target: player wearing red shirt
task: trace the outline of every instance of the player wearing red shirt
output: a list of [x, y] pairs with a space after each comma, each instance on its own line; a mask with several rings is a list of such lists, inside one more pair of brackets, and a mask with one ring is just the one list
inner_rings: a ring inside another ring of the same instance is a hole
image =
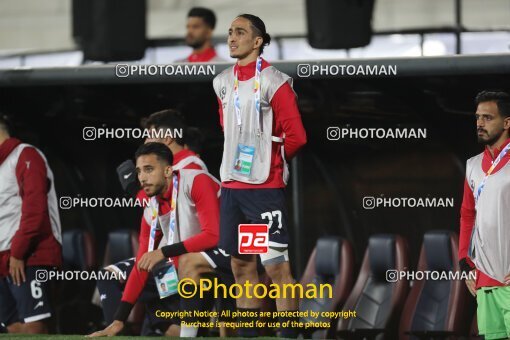
[[[261, 19], [253, 15], [243, 13], [233, 21], [229, 30], [228, 43], [230, 56], [237, 59], [235, 66], [226, 69], [214, 79], [213, 86], [218, 98], [220, 119], [225, 138], [222, 163], [220, 171], [222, 184], [219, 248], [232, 255], [232, 268], [237, 283], [243, 285], [247, 282], [256, 285], [258, 281], [256, 255], [238, 254], [238, 225], [242, 223], [269, 224], [269, 252], [260, 255], [261, 261], [274, 284], [282, 285], [295, 282], [291, 272], [288, 255], [288, 225], [284, 190], [288, 177], [287, 163], [306, 142], [306, 135], [296, 102], [296, 96], [292, 88], [292, 79], [272, 66], [260, 57], [265, 46], [269, 44], [270, 38]], [[256, 315], [260, 305], [260, 301], [243, 296], [237, 300], [237, 308], [249, 315]], [[297, 298], [276, 298], [277, 311], [295, 311], [299, 308]], [[258, 336], [257, 329], [239, 328], [239, 336]], [[297, 330], [290, 328], [282, 328], [280, 335], [284, 337], [297, 337]], [[295, 321], [287, 317], [281, 317], [280, 322]], [[250, 322], [257, 318], [249, 317], [242, 320]]]
[[508, 306], [510, 302], [510, 287], [507, 286], [510, 280], [510, 233], [508, 227], [510, 220], [510, 213], [507, 206], [510, 196], [510, 163], [510, 96], [503, 92], [495, 92], [483, 91], [477, 95], [476, 101], [477, 105], [476, 118], [478, 141], [486, 146], [484, 152], [467, 160], [463, 200], [461, 210], [461, 218], [459, 256], [461, 268], [465, 271], [476, 270], [476, 281], [466, 280], [467, 287], [477, 300], [477, 318], [479, 333], [487, 339], [506, 338], [510, 336], [510, 320], [508, 316]]
[[[138, 178], [147, 196], [156, 198], [158, 205], [158, 230], [154, 236], [154, 251], [148, 252], [151, 236], [151, 225], [147, 218], [151, 215], [151, 208], [147, 206], [140, 228], [140, 245], [136, 260], [136, 265], [131, 271], [122, 296], [122, 300], [112, 324], [104, 330], [90, 335], [97, 336], [114, 335], [121, 331], [132, 307], [146, 285], [153, 282], [147, 280], [150, 276], [147, 271], [152, 269], [154, 265], [169, 257], [179, 257], [179, 278], [189, 277], [196, 278], [197, 257], [200, 257], [199, 264], [203, 273], [206, 268], [210, 273], [213, 269], [212, 264], [205, 260], [199, 252], [205, 251], [212, 257], [219, 238], [219, 206], [218, 195], [220, 187], [213, 177], [203, 170], [181, 170], [175, 173], [179, 181], [179, 195], [177, 199], [178, 227], [178, 240], [166, 246], [159, 245], [163, 235], [167, 236], [168, 221], [172, 205], [172, 180], [174, 172], [171, 166], [172, 161], [172, 155], [168, 148], [160, 143], [146, 143], [137, 150], [136, 157], [137, 165], [136, 169]], [[179, 215], [188, 209], [195, 213], [188, 221], [184, 218], [187, 214]], [[217, 262], [219, 267], [229, 267], [229, 258], [219, 253], [224, 259], [224, 265]], [[198, 225], [200, 230], [194, 230], [193, 225]]]
[[[162, 132], [167, 128], [174, 135], [160, 133], [159, 136], [164, 138], [149, 138], [144, 142], [157, 142], [165, 144], [172, 152], [174, 156], [174, 162], [173, 167], [178, 170], [183, 168], [192, 169], [202, 169], [208, 171], [205, 163], [192, 151], [186, 148], [187, 128], [180, 112], [170, 109], [152, 113], [144, 122], [144, 128], [151, 130], [157, 130]], [[132, 160], [127, 160], [120, 165], [117, 169], [119, 180], [125, 192], [132, 197], [137, 197], [139, 200], [148, 199], [144, 192], [140, 188], [138, 180], [136, 179], [135, 168]]]
[[62, 259], [60, 219], [58, 213], [58, 205], [55, 190], [53, 174], [42, 152], [33, 146], [26, 144], [15, 138], [10, 137], [6, 119], [0, 116], [0, 322], [6, 326], [9, 333], [47, 333], [47, 321], [52, 315], [50, 286], [48, 282], [39, 282], [35, 272], [42, 270], [46, 271], [61, 265]]
[[216, 17], [213, 11], [209, 9], [200, 7], [193, 7], [188, 13], [188, 17], [186, 27], [187, 33], [185, 39], [187, 45], [193, 48], [193, 52], [185, 59], [176, 61], [179, 62], [202, 63], [211, 62], [215, 62], [224, 61], [218, 57], [212, 43], [212, 36], [216, 23]]
[[[187, 133], [188, 129], [183, 120], [182, 115], [177, 111], [168, 109], [151, 114], [143, 123], [144, 127], [148, 129], [163, 132], [162, 130], [168, 129], [173, 133], [172, 137], [167, 136], [163, 138], [148, 138], [144, 143], [157, 142], [166, 145], [173, 155], [173, 162], [172, 166], [174, 170], [191, 169], [208, 171], [206, 165], [194, 152], [186, 148], [187, 143], [192, 143]], [[105, 320], [109, 324], [113, 322], [115, 313], [119, 307], [122, 295], [122, 290], [131, 290], [121, 283], [110, 280], [99, 280], [97, 285], [101, 298], [101, 303]], [[140, 187], [133, 162], [129, 160], [119, 166], [118, 171], [119, 179], [126, 193], [144, 202], [150, 198]], [[149, 327], [143, 328], [155, 332], [163, 331], [172, 336], [178, 336], [180, 331], [178, 327], [179, 320], [173, 319], [168, 323], [164, 323], [159, 319], [150, 314], [148, 309]], [[172, 297], [163, 300], [164, 306], [154, 302], [150, 294], [144, 292], [146, 308], [173, 310], [178, 307], [179, 301], [178, 297]], [[219, 253], [211, 253], [201, 252], [195, 255], [191, 262], [201, 264], [217, 266], [223, 262], [223, 255]], [[105, 270], [130, 273], [135, 263], [135, 257], [107, 266]], [[145, 238], [140, 234], [140, 244], [148, 240], [141, 241]], [[167, 135], [160, 132], [159, 136]]]

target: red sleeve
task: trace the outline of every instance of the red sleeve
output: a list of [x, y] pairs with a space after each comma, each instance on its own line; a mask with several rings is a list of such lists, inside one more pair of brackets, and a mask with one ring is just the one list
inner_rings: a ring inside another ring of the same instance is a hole
[[[134, 267], [131, 271], [127, 281], [125, 287], [121, 300], [132, 304], [136, 303], [139, 296], [144, 288], [148, 275], [148, 272], [144, 271], [140, 271], [137, 267], [137, 263], [143, 255], [148, 251], [148, 247], [150, 235], [150, 231], [151, 227], [146, 221], [143, 216], [140, 230], [139, 241], [139, 249], [136, 257], [136, 261]], [[156, 236], [155, 249], [161, 238], [161, 232], [158, 232]]]
[[196, 175], [191, 192], [191, 196], [195, 204], [201, 228], [201, 232], [198, 234], [183, 241], [184, 246], [188, 252], [197, 252], [216, 247], [219, 241], [219, 202], [218, 195], [219, 185], [215, 182], [206, 174]]
[[469, 186], [466, 179], [464, 183], [464, 188], [463, 199], [461, 207], [460, 232], [459, 239], [459, 260], [466, 258], [470, 266], [475, 267], [471, 260], [467, 257], [469, 245], [474, 224], [476, 215], [474, 198], [472, 189]]
[[301, 147], [305, 145], [307, 141], [306, 132], [303, 126], [297, 104], [296, 97], [289, 83], [285, 83], [278, 89], [271, 100], [271, 105], [277, 121], [282, 127], [282, 129], [285, 134], [284, 146], [286, 159], [288, 160], [292, 159]]
[[223, 110], [222, 105], [223, 105], [221, 100], [218, 96], [217, 98], [218, 104], [218, 110], [219, 114], [220, 124], [223, 131]]
[[21, 153], [16, 168], [16, 175], [22, 201], [21, 218], [19, 227], [12, 240], [11, 249], [11, 255], [18, 259], [26, 259], [31, 249], [38, 241], [37, 237], [41, 233], [41, 229], [45, 218], [49, 217], [47, 200], [48, 182], [46, 166], [44, 160], [35, 148], [27, 147]]

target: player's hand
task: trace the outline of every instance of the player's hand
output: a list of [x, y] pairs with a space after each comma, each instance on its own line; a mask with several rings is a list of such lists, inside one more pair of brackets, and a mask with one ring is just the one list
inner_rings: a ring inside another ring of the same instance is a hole
[[510, 273], [506, 275], [504, 279], [504, 284], [506, 285], [510, 285]]
[[98, 331], [86, 336], [87, 337], [95, 337], [114, 336], [116, 335], [124, 329], [124, 322], [118, 320], [114, 320], [108, 327], [101, 331]]
[[[476, 285], [475, 280], [471, 279], [465, 279], [466, 285], [471, 294], [476, 297]], [[472, 273], [474, 270], [471, 271], [471, 272]]]
[[26, 281], [25, 270], [25, 265], [24, 260], [20, 260], [15, 258], [12, 256], [10, 256], [9, 263], [9, 272], [15, 285], [20, 286], [21, 284], [22, 283]]
[[160, 248], [156, 250], [152, 251], [144, 254], [140, 259], [137, 264], [138, 269], [141, 270], [147, 271], [151, 271], [154, 266], [158, 263], [165, 259], [165, 258]]

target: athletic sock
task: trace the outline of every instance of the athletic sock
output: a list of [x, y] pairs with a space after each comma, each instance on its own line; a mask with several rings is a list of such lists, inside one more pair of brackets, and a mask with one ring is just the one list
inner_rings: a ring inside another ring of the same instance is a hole
[[[299, 334], [299, 332], [298, 328], [292, 326], [293, 321], [294, 322], [299, 322], [299, 317], [295, 316], [281, 316], [283, 317], [279, 317], [280, 327], [280, 337], [285, 338], [297, 338]], [[287, 324], [287, 327], [283, 327], [284, 324]], [[294, 311], [287, 311], [290, 312], [296, 312]]]
[[258, 337], [259, 333], [254, 323], [259, 319], [260, 308], [237, 308], [237, 311], [242, 315], [237, 317], [237, 321], [242, 322], [245, 326], [247, 322], [248, 323], [253, 323], [253, 327], [246, 327], [242, 325], [238, 330], [238, 337]]
[[[192, 315], [188, 315], [182, 318], [181, 326], [180, 337], [197, 337], [200, 328], [191, 326], [184, 326], [184, 321], [188, 324], [199, 321], [202, 322], [206, 322], [208, 318], [195, 316], [193, 313], [195, 311], [211, 311], [214, 304], [213, 292], [207, 292], [201, 299], [199, 295], [195, 295], [190, 298], [180, 298], [180, 311], [187, 312]], [[205, 329], [205, 335], [207, 335], [208, 329]]]
[[182, 338], [189, 337], [197, 337], [198, 331], [199, 331], [199, 327], [187, 326], [183, 323], [181, 323], [180, 333], [180, 337]]

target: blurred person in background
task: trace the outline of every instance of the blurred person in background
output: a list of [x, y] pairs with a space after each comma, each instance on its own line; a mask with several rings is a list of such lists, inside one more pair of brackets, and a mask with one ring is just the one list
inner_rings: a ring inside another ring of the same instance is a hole
[[187, 45], [193, 49], [192, 53], [187, 58], [178, 60], [176, 62], [204, 63], [207, 62], [220, 62], [225, 61], [218, 57], [212, 43], [212, 37], [216, 22], [216, 17], [213, 11], [209, 9], [201, 7], [193, 7], [188, 13], [186, 28], [187, 33], [185, 39]]
[[7, 119], [0, 115], [0, 321], [7, 329], [9, 333], [48, 333], [48, 321], [53, 315], [49, 281], [39, 283], [40, 275], [35, 276], [37, 271], [46, 271], [62, 265], [61, 227], [55, 190], [53, 174], [43, 153], [33, 146], [11, 137]]
[[204, 143], [205, 141], [205, 137], [201, 130], [199, 128], [195, 127], [188, 127], [186, 131], [185, 140], [185, 146], [184, 144], [185, 149], [191, 150], [192, 151], [199, 157], [202, 152]]

